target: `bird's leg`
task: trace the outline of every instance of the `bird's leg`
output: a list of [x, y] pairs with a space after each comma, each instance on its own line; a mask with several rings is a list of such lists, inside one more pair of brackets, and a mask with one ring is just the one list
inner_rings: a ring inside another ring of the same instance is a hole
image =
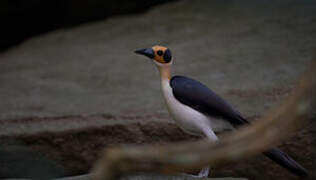
[[182, 174], [180, 175], [188, 176], [196, 178], [207, 178], [209, 175], [211, 170], [209, 166], [202, 168], [200, 172], [199, 171], [198, 175], [186, 174]]
[[203, 178], [209, 177], [208, 176], [210, 172], [210, 167], [208, 166], [203, 168], [202, 168], [198, 175], [198, 177]]
[[[211, 142], [215, 142], [219, 139], [217, 137], [211, 128], [207, 127], [207, 128], [205, 127], [203, 128], [202, 128], [204, 133], [208, 140], [213, 141]], [[209, 176], [210, 170], [210, 166], [209, 166], [202, 168], [198, 175], [198, 177], [204, 178]]]

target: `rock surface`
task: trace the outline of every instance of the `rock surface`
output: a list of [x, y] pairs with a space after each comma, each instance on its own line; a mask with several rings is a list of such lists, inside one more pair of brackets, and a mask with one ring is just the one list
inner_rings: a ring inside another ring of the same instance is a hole
[[[233, 178], [229, 177], [223, 178], [202, 178], [192, 177], [184, 175], [174, 176], [170, 176], [152, 175], [136, 175], [134, 176], [124, 177], [120, 179], [123, 180], [167, 180], [165, 179], [170, 180], [248, 180], [245, 178]], [[90, 175], [83, 175], [79, 176], [76, 176], [63, 178], [55, 179], [53, 180], [89, 180], [91, 179]], [[8, 180], [29, 180], [27, 179], [5, 179]]]
[[[316, 2], [304, 0], [272, 1], [209, 1], [205, 0], [189, 1], [184, 0], [155, 8], [143, 15], [115, 17], [102, 22], [83, 25], [75, 28], [63, 29], [30, 39], [18, 47], [0, 55], [0, 124], [0, 141], [3, 146], [17, 140], [23, 146], [42, 153], [63, 167], [67, 175], [76, 175], [88, 172], [96, 158], [98, 151], [104, 147], [122, 144], [136, 144], [151, 143], [160, 144], [197, 139], [179, 130], [168, 115], [163, 103], [159, 87], [158, 73], [148, 60], [133, 53], [135, 49], [147, 47], [157, 44], [168, 45], [171, 49], [175, 60], [174, 73], [189, 76], [199, 80], [207, 85], [230, 102], [243, 114], [252, 121], [261, 116], [288, 95], [295, 84], [298, 76], [302, 73], [311, 60], [316, 47]], [[296, 179], [292, 175], [263, 157], [258, 157], [213, 171], [214, 177], [246, 177], [250, 179]], [[316, 151], [315, 120], [311, 122], [293, 138], [280, 146], [311, 172], [310, 179], [316, 179]]]

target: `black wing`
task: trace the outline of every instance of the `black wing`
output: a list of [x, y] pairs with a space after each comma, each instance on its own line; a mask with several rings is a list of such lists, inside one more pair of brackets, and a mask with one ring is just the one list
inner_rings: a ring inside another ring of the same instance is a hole
[[[185, 105], [189, 106], [198, 111], [210, 116], [221, 117], [229, 121], [233, 126], [238, 126], [250, 123], [244, 118], [243, 118], [239, 112], [234, 110], [229, 104], [217, 95], [207, 87], [201, 83], [192, 79], [181, 76], [174, 76], [170, 82], [175, 98]], [[303, 177], [308, 175], [306, 169], [300, 165], [285, 153], [276, 148], [273, 148], [263, 153], [268, 157], [280, 165], [284, 167], [293, 173], [299, 176], [303, 176]]]
[[178, 100], [182, 103], [200, 112], [209, 116], [216, 117], [220, 117], [224, 119], [229, 121], [232, 125], [237, 126], [250, 123], [244, 118], [243, 118], [239, 112], [234, 110], [228, 103], [216, 94], [206, 86], [199, 82], [195, 80], [182, 76], [174, 76], [171, 80], [170, 84], [172, 88], [174, 96]]

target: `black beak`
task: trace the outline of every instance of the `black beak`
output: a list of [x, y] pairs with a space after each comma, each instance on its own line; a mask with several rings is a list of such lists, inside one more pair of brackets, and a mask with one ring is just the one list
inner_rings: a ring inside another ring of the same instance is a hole
[[140, 49], [135, 51], [135, 53], [139, 54], [144, 55], [152, 59], [156, 56], [155, 55], [154, 52], [152, 48], [147, 48], [145, 49]]

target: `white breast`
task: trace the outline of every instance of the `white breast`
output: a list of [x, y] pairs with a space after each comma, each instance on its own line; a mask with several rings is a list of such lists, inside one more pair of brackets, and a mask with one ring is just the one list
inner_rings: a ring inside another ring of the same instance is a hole
[[174, 97], [171, 86], [170, 85], [170, 81], [168, 80], [162, 80], [162, 83], [161, 81], [163, 95], [165, 99], [167, 106], [168, 110], [172, 117], [181, 128], [187, 132], [191, 134], [198, 135], [207, 135], [214, 136], [209, 134], [210, 132], [208, 131], [212, 131], [211, 134], [214, 134], [213, 131], [220, 131], [224, 129], [229, 129], [233, 127], [226, 121], [219, 119], [212, 118], [207, 116], [188, 106], [181, 103]]

